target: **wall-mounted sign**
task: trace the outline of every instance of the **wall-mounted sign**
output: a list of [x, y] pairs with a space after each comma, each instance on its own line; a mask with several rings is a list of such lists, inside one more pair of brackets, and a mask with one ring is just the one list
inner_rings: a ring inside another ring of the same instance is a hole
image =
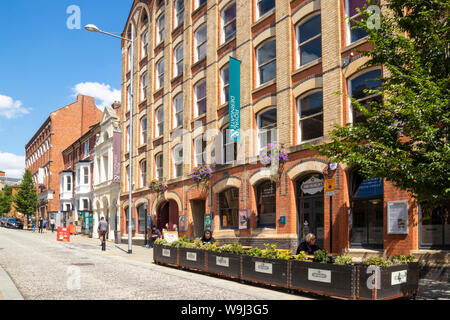
[[230, 141], [236, 142], [240, 142], [240, 84], [240, 74], [241, 62], [234, 58], [230, 57], [229, 66], [229, 127]]
[[245, 209], [243, 210], [239, 210], [239, 229], [241, 230], [248, 229], [249, 227], [249, 209]]
[[204, 223], [204, 230], [208, 230], [213, 231], [213, 219], [212, 214], [205, 214]]
[[301, 190], [306, 194], [315, 194], [323, 191], [324, 187], [324, 183], [323, 179], [317, 178], [314, 176], [304, 182], [301, 186]]
[[185, 232], [186, 230], [187, 232], [186, 216], [187, 215], [180, 215], [179, 218], [179, 231]]
[[404, 201], [396, 201], [388, 202], [387, 207], [387, 220], [388, 218], [387, 224], [388, 234], [408, 234], [408, 200]]

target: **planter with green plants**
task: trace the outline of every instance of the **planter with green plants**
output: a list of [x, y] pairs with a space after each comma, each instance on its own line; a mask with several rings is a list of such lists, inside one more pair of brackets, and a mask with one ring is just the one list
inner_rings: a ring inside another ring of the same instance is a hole
[[205, 255], [207, 251], [202, 243], [201, 239], [197, 238], [192, 241], [179, 241], [175, 245], [179, 247], [179, 263], [181, 267], [185, 268], [198, 270], [202, 271], [206, 271], [206, 260]]
[[245, 252], [245, 253], [242, 257], [242, 279], [245, 280], [274, 286], [288, 287], [288, 261], [292, 258], [291, 251], [281, 251], [274, 245], [265, 244], [265, 249], [253, 248]]
[[161, 263], [173, 265], [178, 265], [178, 249], [174, 246], [163, 239], [157, 239], [153, 244], [153, 254], [154, 260], [157, 264], [161, 264]]
[[364, 260], [362, 264], [358, 265], [358, 298], [375, 300], [384, 299], [389, 299], [406, 296], [414, 296], [418, 293], [419, 273], [419, 265], [414, 260], [414, 256], [397, 255], [388, 259], [380, 257], [372, 257]]
[[232, 243], [220, 247], [216, 244], [208, 245], [204, 248], [207, 250], [207, 272], [233, 278], [240, 278], [241, 264], [241, 257], [245, 252], [241, 244], [237, 243]]

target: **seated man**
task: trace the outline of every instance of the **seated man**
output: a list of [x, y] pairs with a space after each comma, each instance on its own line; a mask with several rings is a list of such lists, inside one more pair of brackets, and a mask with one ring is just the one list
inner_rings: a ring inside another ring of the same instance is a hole
[[315, 235], [310, 233], [305, 237], [305, 241], [300, 244], [297, 250], [297, 253], [295, 254], [299, 254], [303, 250], [306, 254], [313, 255], [315, 251], [322, 250], [317, 246], [315, 244], [316, 239]]
[[153, 225], [152, 228], [151, 236], [149, 246], [149, 248], [152, 248], [153, 244], [156, 239], [161, 238], [161, 232], [157, 229], [155, 225]]

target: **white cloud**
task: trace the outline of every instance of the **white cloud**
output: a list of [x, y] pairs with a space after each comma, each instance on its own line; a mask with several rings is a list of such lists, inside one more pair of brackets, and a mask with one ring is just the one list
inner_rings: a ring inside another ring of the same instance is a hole
[[25, 170], [25, 156], [19, 156], [14, 154], [8, 153], [4, 153], [0, 152], [0, 171], [4, 171], [5, 172], [7, 177], [14, 178], [22, 178]]
[[22, 115], [30, 113], [30, 109], [25, 108], [22, 106], [22, 102], [18, 100], [14, 101], [11, 97], [0, 95], [0, 116], [6, 117], [7, 119], [11, 119], [16, 118]]
[[73, 89], [75, 96], [79, 94], [91, 96], [95, 98], [97, 102], [98, 107], [103, 110], [106, 106], [110, 106], [116, 101], [121, 101], [121, 91], [117, 89], [113, 89], [110, 85], [102, 84], [95, 82], [83, 82], [75, 85]]

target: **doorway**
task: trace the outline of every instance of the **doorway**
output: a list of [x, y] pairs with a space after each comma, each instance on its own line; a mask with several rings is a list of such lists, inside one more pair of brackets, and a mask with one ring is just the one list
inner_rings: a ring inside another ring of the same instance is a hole
[[192, 204], [193, 221], [194, 227], [194, 236], [195, 238], [202, 237], [204, 232], [204, 222], [206, 210], [206, 201], [204, 200], [192, 200], [191, 204]]

